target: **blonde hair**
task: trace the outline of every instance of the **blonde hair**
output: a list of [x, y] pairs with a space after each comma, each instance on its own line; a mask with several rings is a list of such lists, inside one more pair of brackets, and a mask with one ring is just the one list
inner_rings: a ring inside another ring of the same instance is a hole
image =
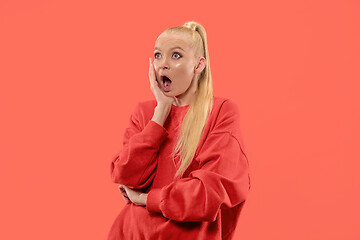
[[205, 28], [200, 24], [193, 21], [189, 21], [180, 26], [178, 26], [166, 29], [164, 32], [174, 33], [184, 33], [191, 37], [191, 46], [195, 51], [195, 56], [201, 56], [205, 58], [206, 62], [205, 68], [204, 68], [199, 76], [197, 90], [188, 110], [183, 120], [178, 138], [172, 155], [173, 159], [179, 154], [181, 164], [174, 177], [175, 178], [182, 176], [191, 163], [195, 155], [197, 147], [199, 143], [213, 106], [213, 94], [212, 81], [209, 56], [207, 45], [207, 38]]

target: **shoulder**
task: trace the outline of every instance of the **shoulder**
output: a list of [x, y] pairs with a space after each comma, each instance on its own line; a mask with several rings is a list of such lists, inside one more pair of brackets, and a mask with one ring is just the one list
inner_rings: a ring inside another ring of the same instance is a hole
[[222, 97], [218, 97], [214, 96], [214, 107], [217, 108], [219, 113], [222, 114], [226, 114], [237, 113], [238, 115], [239, 111], [238, 104], [233, 100], [228, 98]]
[[228, 132], [232, 134], [236, 132], [237, 132], [240, 127], [240, 113], [238, 105], [234, 100], [228, 98], [222, 97], [218, 97], [214, 96], [213, 108], [211, 116], [213, 124], [212, 128], [212, 132], [214, 133], [221, 132]]
[[155, 108], [157, 104], [157, 101], [154, 99], [150, 100], [147, 100], [138, 102], [137, 105], [138, 110], [145, 111], [153, 111]]
[[228, 133], [237, 140], [242, 150], [245, 155], [245, 148], [243, 139], [242, 128], [242, 116], [239, 109], [237, 102], [231, 99], [226, 98], [222, 97], [214, 97], [213, 113], [211, 114], [212, 118], [211, 123], [212, 121], [210, 132], [209, 134]]
[[133, 107], [133, 114], [139, 114], [153, 111], [155, 108], [157, 104], [156, 100], [147, 100], [143, 101], [140, 101], [136, 103]]
[[137, 120], [141, 125], [145, 126], [150, 119], [152, 118], [154, 111], [155, 108], [157, 104], [156, 100], [155, 99], [153, 100], [148, 100], [137, 102], [133, 107], [131, 118], [133, 118]]

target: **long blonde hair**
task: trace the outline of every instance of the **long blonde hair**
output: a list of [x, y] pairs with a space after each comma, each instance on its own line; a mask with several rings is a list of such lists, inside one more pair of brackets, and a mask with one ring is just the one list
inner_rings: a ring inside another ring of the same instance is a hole
[[197, 90], [188, 110], [183, 120], [178, 138], [172, 155], [173, 159], [179, 155], [180, 157], [181, 164], [174, 177], [175, 178], [182, 176], [191, 163], [195, 155], [197, 148], [213, 106], [213, 95], [212, 80], [210, 68], [210, 63], [207, 45], [207, 36], [204, 27], [198, 23], [193, 21], [189, 21], [180, 26], [178, 26], [166, 29], [164, 32], [173, 33], [171, 32], [188, 34], [191, 38], [191, 46], [195, 51], [195, 56], [201, 56], [205, 58], [206, 62], [205, 67], [199, 76]]

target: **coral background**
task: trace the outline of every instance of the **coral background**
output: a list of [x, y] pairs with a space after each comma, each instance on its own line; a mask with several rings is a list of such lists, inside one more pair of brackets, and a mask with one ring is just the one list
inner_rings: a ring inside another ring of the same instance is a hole
[[125, 204], [117, 187], [110, 179], [110, 160], [121, 149], [123, 134], [131, 112], [137, 102], [153, 98], [148, 79], [149, 57], [153, 57], [153, 49], [156, 38], [165, 29], [192, 20], [200, 22], [207, 31], [214, 90], [214, 95], [231, 98], [237, 102], [242, 115], [242, 130], [250, 165], [252, 188], [237, 227], [235, 239], [249, 240], [360, 239], [359, 219], [360, 185], [360, 96], [360, 2], [355, 0], [335, 1], [290, 1], [286, 0], [226, 1], [164, 1], [36, 0], [30, 1], [0, 0], [0, 160], [0, 187], [2, 191], [0, 199], [0, 239], [95, 239], [105, 239], [115, 218]]

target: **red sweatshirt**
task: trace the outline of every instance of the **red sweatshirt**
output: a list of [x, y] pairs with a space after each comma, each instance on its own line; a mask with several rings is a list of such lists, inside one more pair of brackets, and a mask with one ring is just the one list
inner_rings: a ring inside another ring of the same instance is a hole
[[[244, 148], [240, 127], [240, 115], [237, 105], [230, 99], [214, 97], [213, 108], [192, 162], [181, 179], [173, 180], [176, 169], [173, 160], [170, 155], [176, 142], [176, 137], [179, 132], [182, 121], [190, 105], [179, 107], [172, 105], [170, 113], [163, 126], [151, 120], [157, 103], [153, 100], [138, 103], [130, 118], [129, 125], [125, 130], [122, 149], [111, 161], [111, 178], [114, 183], [123, 184], [135, 190], [148, 193], [147, 206], [138, 206], [132, 203], [126, 204], [114, 221], [108, 235], [108, 240], [142, 240], [146, 239], [163, 240], [175, 239], [192, 240], [232, 239], [237, 222], [250, 188], [250, 178], [248, 168], [248, 161]], [[179, 167], [179, 156], [174, 160]]]

